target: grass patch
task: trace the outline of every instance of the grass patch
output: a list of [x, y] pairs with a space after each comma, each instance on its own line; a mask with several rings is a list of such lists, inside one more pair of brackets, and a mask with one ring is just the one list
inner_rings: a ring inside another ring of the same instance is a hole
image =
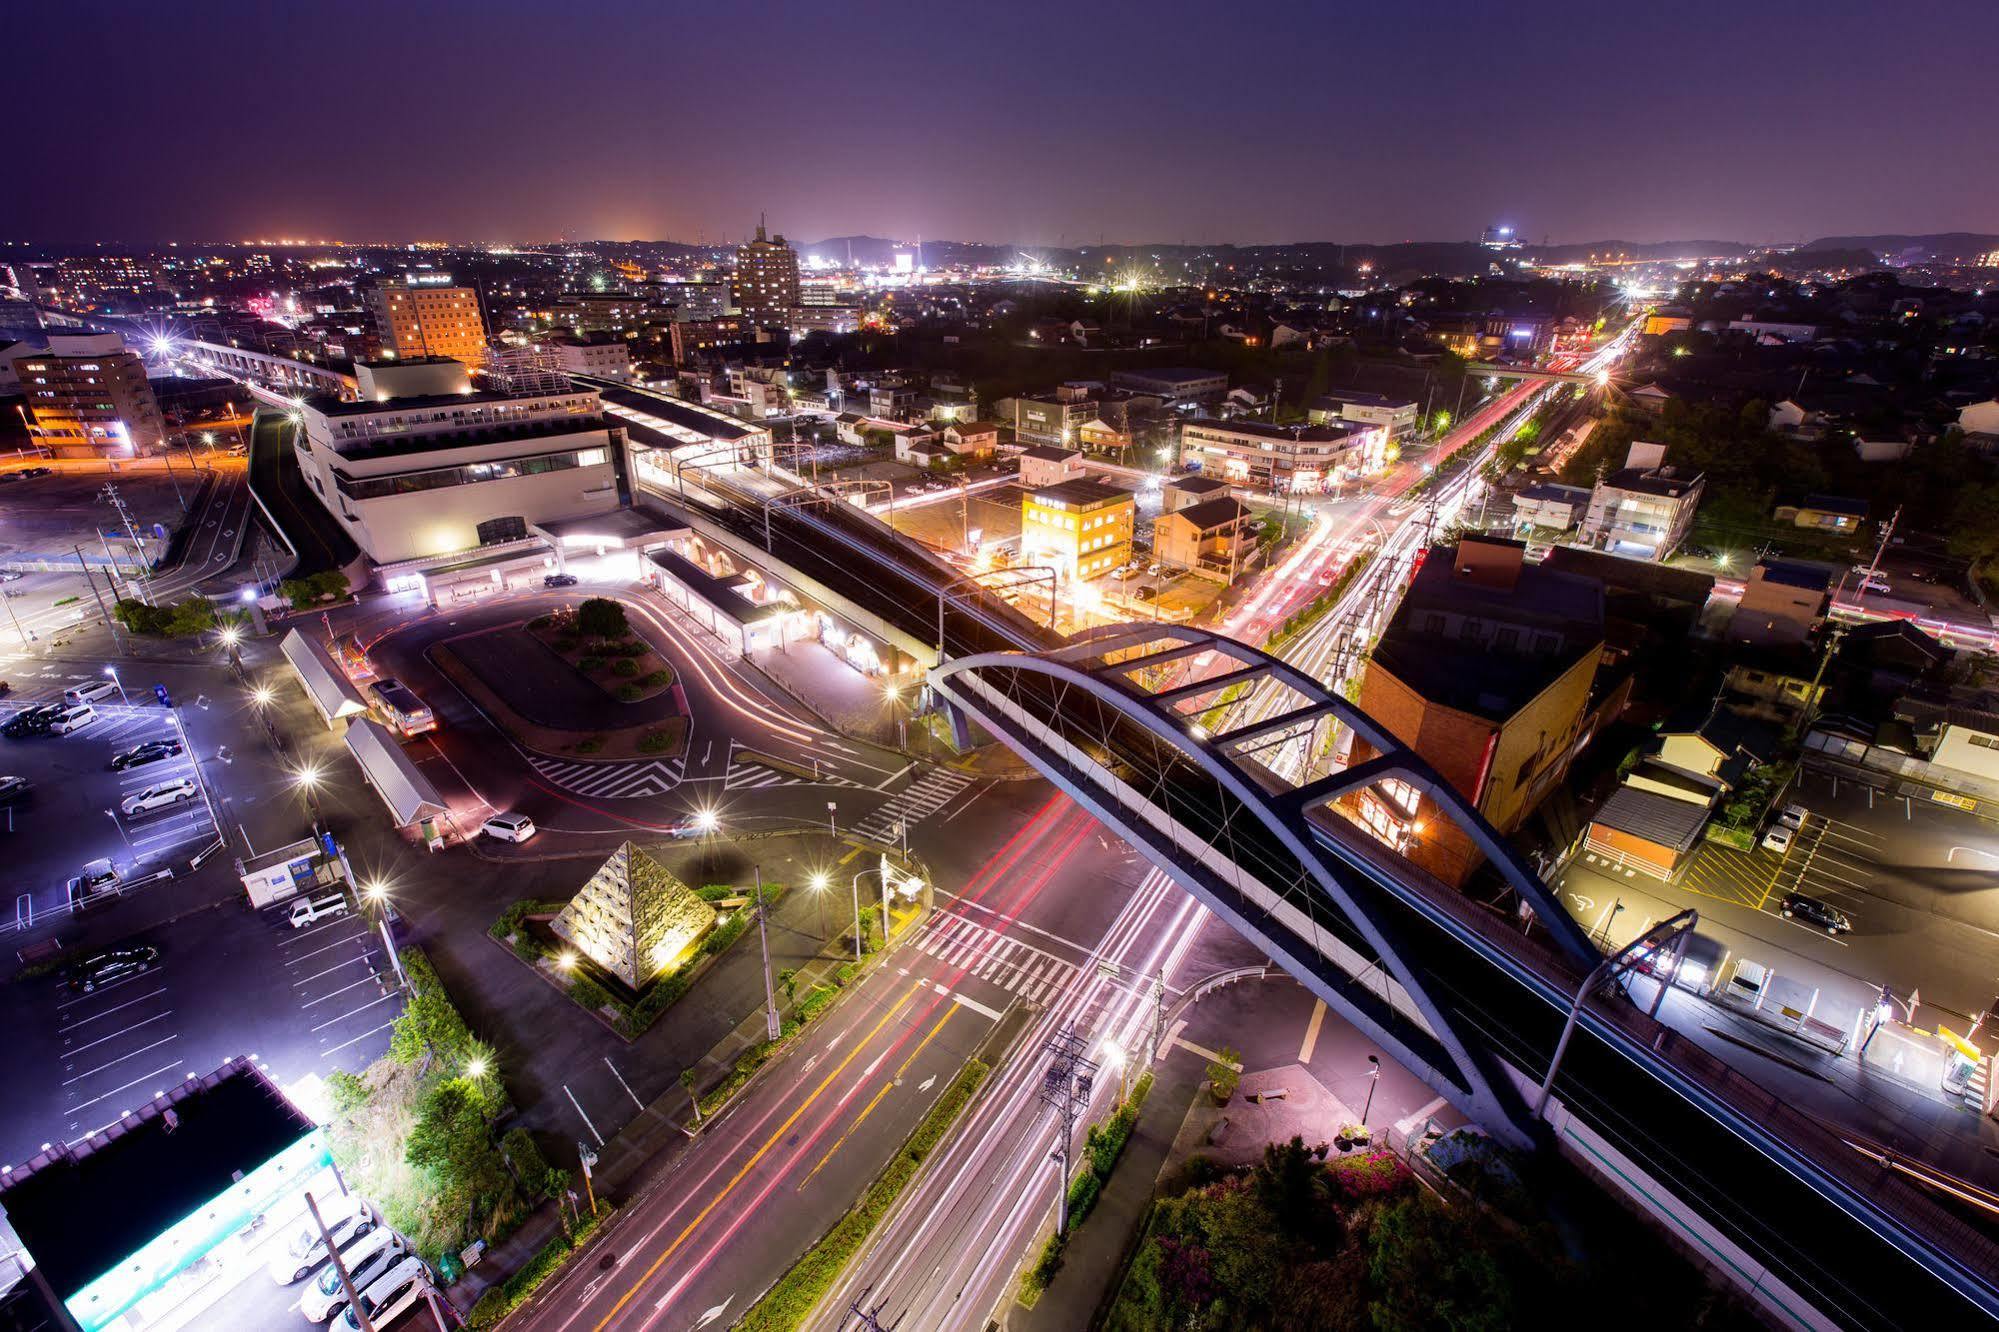
[[984, 1063], [973, 1059], [965, 1066], [859, 1201], [769, 1289], [736, 1326], [744, 1332], [771, 1332], [799, 1327], [828, 1291], [972, 1097], [990, 1070]]

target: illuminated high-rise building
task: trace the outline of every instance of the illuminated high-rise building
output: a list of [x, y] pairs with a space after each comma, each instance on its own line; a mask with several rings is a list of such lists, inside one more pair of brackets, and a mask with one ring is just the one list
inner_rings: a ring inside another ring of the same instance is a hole
[[744, 319], [759, 323], [788, 321], [791, 310], [800, 304], [800, 282], [797, 256], [781, 234], [768, 238], [761, 220], [754, 239], [739, 248], [733, 284], [735, 303]]
[[475, 369], [482, 367], [486, 356], [486, 334], [474, 288], [450, 285], [449, 274], [416, 273], [384, 280], [368, 294], [368, 303], [378, 325], [383, 353], [401, 359], [440, 357], [455, 360]]

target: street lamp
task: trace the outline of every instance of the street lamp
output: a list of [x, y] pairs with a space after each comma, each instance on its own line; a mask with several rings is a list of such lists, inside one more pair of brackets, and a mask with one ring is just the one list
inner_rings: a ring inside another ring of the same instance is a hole
[[305, 792], [316, 825], [324, 819], [317, 795], [320, 774], [316, 764], [307, 763], [295, 771], [294, 778], [296, 785]]
[[104, 673], [111, 679], [118, 689], [123, 703], [129, 706], [129, 698], [122, 684], [115, 666], [107, 665], [104, 669]]
[[1381, 1074], [1379, 1056], [1370, 1053], [1367, 1057], [1370, 1067], [1367, 1076], [1371, 1080], [1364, 1106], [1361, 1127], [1365, 1128], [1371, 1108], [1371, 1102]]
[[858, 903], [858, 887], [860, 880], [868, 874], [878, 871], [867, 869], [863, 869], [855, 874], [852, 881], [853, 903], [854, 937], [857, 963], [863, 960], [863, 941]]
[[136, 850], [131, 841], [130, 837], [111, 808], [104, 809], [106, 816], [110, 819], [124, 841], [129, 851], [136, 855]]
[[826, 936], [827, 930], [825, 914], [825, 899], [830, 880], [825, 872], [816, 872], [811, 877], [809, 884], [818, 901], [820, 932], [822, 939]]
[[1119, 1081], [1117, 1104], [1121, 1106], [1125, 1100], [1126, 1090], [1126, 1071], [1128, 1060], [1122, 1047], [1114, 1041], [1106, 1041], [1101, 1051], [1101, 1063], [1117, 1068]]

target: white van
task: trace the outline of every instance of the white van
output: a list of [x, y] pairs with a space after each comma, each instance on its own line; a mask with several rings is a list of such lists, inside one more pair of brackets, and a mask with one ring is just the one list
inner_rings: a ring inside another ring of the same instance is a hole
[[[407, 1249], [401, 1237], [387, 1226], [380, 1226], [351, 1241], [340, 1250], [340, 1257], [357, 1292], [364, 1292], [394, 1268], [406, 1255]], [[325, 1322], [346, 1306], [347, 1298], [338, 1269], [330, 1262], [307, 1286], [300, 1299], [300, 1312], [313, 1323]]]
[[[421, 1258], [412, 1255], [404, 1258], [360, 1294], [360, 1302], [366, 1309], [371, 1323], [377, 1327], [387, 1326], [422, 1298], [428, 1274]], [[361, 1332], [355, 1307], [349, 1305], [333, 1326], [343, 1332]]]
[[116, 684], [108, 680], [101, 680], [69, 688], [64, 691], [64, 701], [73, 705], [91, 702], [115, 695], [118, 691]]
[[67, 734], [90, 724], [96, 720], [98, 715], [93, 707], [87, 703], [80, 703], [65, 708], [50, 724], [50, 732], [57, 734]]
[[348, 913], [349, 907], [344, 894], [333, 894], [316, 899], [299, 902], [291, 908], [288, 919], [292, 928], [297, 929], [309, 926], [324, 918]]

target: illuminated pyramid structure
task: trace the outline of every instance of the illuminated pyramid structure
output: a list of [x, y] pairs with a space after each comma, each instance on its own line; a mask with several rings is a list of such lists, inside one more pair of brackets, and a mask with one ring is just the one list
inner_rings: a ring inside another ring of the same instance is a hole
[[617, 848], [554, 919], [550, 929], [635, 992], [643, 988], [664, 970], [676, 966], [715, 923], [717, 911], [651, 856], [627, 840]]

